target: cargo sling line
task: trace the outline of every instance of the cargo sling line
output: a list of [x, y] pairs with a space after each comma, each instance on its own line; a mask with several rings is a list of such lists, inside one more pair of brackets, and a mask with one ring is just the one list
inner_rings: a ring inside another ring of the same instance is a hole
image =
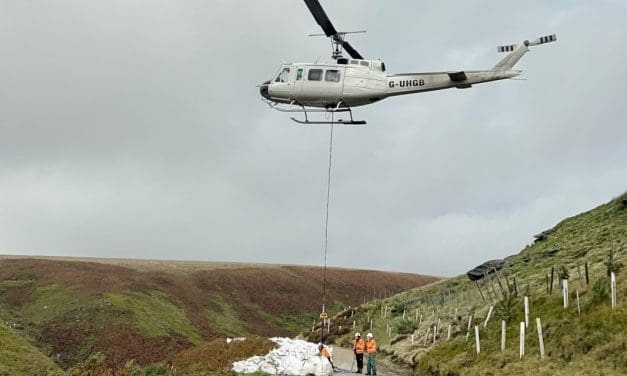
[[[330, 132], [329, 151], [328, 165], [327, 188], [327, 198], [326, 203], [325, 224], [324, 247], [324, 257], [323, 280], [323, 286], [322, 313], [326, 312], [325, 308], [326, 298], [326, 290], [327, 268], [327, 260], [328, 238], [328, 227], [330, 194], [331, 178], [332, 159], [333, 141], [333, 133], [334, 115], [332, 112], [331, 115]], [[323, 317], [321, 328], [321, 343], [325, 344], [324, 343], [324, 324], [325, 320]]]

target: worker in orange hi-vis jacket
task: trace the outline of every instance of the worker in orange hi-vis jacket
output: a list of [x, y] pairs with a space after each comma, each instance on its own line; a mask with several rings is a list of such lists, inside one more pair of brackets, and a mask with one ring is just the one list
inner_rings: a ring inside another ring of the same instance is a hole
[[360, 333], [355, 333], [355, 339], [353, 343], [353, 350], [356, 358], [357, 368], [356, 373], [362, 373], [363, 367], [363, 356], [366, 349], [366, 343], [361, 337]]
[[376, 342], [373, 337], [372, 333], [368, 333], [366, 337], [367, 338], [366, 343], [366, 351], [368, 356], [367, 371], [366, 375], [377, 375], [376, 368], [376, 358], [377, 346]]
[[330, 354], [325, 346], [321, 343], [320, 343], [318, 347], [319, 351], [318, 355], [327, 359], [331, 365], [333, 370], [335, 370], [335, 367], [332, 361], [331, 355]]

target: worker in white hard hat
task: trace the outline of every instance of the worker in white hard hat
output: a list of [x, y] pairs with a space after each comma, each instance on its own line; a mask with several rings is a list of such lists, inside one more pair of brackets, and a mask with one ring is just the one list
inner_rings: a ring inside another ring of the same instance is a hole
[[366, 349], [366, 345], [365, 341], [361, 337], [361, 335], [358, 331], [355, 335], [355, 339], [353, 343], [353, 349], [355, 356], [357, 365], [357, 369], [356, 373], [361, 374], [363, 369], [363, 359], [364, 353]]
[[376, 358], [377, 346], [376, 342], [373, 337], [372, 333], [368, 333], [366, 337], [366, 352], [368, 356], [367, 371], [366, 375], [377, 375], [376, 368]]

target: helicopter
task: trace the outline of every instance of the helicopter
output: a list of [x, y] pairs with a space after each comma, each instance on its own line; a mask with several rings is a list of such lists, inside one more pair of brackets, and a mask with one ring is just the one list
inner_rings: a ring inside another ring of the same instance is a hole
[[[450, 71], [414, 73], [386, 74], [386, 64], [380, 60], [365, 59], [346, 39], [349, 34], [362, 33], [366, 31], [340, 32], [335, 28], [318, 0], [303, 0], [324, 34], [311, 34], [310, 36], [326, 36], [332, 41], [332, 62], [296, 63], [282, 64], [273, 79], [258, 85], [261, 97], [271, 108], [283, 112], [304, 114], [304, 121], [291, 117], [293, 121], [302, 124], [328, 124], [365, 125], [366, 120], [353, 120], [352, 108], [372, 104], [389, 97], [453, 88], [466, 89], [480, 83], [515, 78], [523, 72], [512, 68], [529, 50], [529, 47], [557, 41], [556, 34], [544, 36], [532, 41], [526, 40], [519, 44], [498, 46], [496, 51], [508, 54], [491, 69], [483, 70]], [[308, 113], [324, 113], [326, 118], [337, 113], [348, 113], [349, 119], [315, 121], [309, 120]], [[350, 56], [345, 58], [344, 51]]]

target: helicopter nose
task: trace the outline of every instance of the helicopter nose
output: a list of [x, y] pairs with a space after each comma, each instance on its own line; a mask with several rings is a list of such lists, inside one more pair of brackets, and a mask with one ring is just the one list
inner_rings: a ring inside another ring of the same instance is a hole
[[260, 88], [260, 95], [265, 98], [268, 99], [270, 99], [269, 93], [268, 89], [271, 81], [269, 80], [259, 86]]

